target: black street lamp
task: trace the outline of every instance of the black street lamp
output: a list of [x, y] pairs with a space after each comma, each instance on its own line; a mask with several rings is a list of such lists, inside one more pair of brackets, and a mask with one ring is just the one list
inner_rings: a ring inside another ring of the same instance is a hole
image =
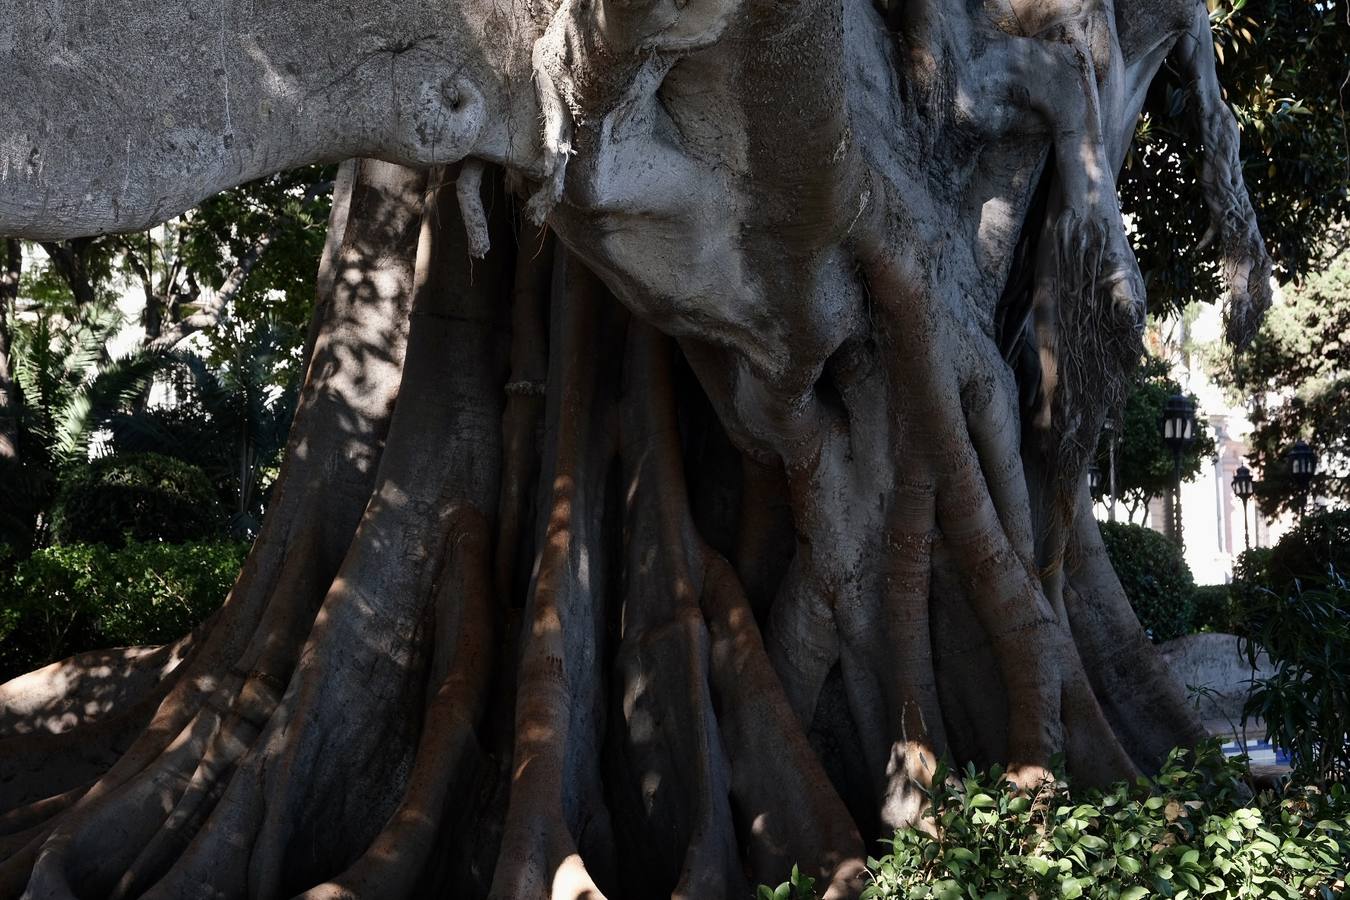
[[1290, 468], [1292, 477], [1300, 493], [1300, 499], [1299, 512], [1301, 518], [1304, 513], [1309, 489], [1313, 477], [1316, 471], [1317, 461], [1316, 455], [1310, 445], [1303, 440], [1299, 440], [1294, 444], [1289, 453]]
[[1174, 467], [1174, 487], [1171, 524], [1173, 538], [1179, 546], [1183, 546], [1180, 488], [1181, 484], [1181, 461], [1184, 453], [1195, 441], [1196, 403], [1187, 395], [1177, 394], [1170, 397], [1165, 403], [1161, 424], [1164, 443], [1173, 455]]
[[1248, 525], [1248, 502], [1254, 493], [1254, 479], [1249, 469], [1245, 466], [1239, 466], [1235, 472], [1231, 482], [1231, 486], [1234, 494], [1241, 501], [1243, 509], [1244, 539], [1245, 549], [1250, 549], [1250, 543]]
[[1090, 495], [1094, 498], [1099, 497], [1102, 489], [1102, 473], [1097, 464], [1094, 462], [1088, 466], [1088, 472]]

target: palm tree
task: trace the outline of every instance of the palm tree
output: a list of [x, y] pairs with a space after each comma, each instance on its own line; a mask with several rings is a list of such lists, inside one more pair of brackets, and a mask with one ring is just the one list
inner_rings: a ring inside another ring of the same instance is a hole
[[71, 318], [40, 310], [34, 315], [15, 319], [11, 324], [11, 350], [14, 381], [17, 388], [17, 450], [14, 457], [0, 464], [0, 540], [23, 548], [42, 544], [48, 523], [46, 516], [62, 471], [88, 459], [95, 436], [118, 412], [131, 406], [172, 358], [162, 350], [141, 348], [112, 360], [105, 349], [122, 324], [120, 314], [110, 307], [78, 307]]

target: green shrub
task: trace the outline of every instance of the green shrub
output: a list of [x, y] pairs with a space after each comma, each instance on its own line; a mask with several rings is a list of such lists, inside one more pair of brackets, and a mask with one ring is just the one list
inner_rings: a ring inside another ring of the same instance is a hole
[[142, 541], [159, 540], [175, 543], [205, 538], [220, 532], [226, 519], [211, 481], [199, 468], [177, 459], [152, 453], [110, 455], [81, 466], [64, 478], [53, 512], [53, 533], [58, 543], [100, 543], [117, 546], [127, 539]]
[[795, 864], [791, 871], [788, 881], [781, 884], [775, 889], [765, 885], [760, 885], [756, 893], [756, 900], [815, 900], [816, 896], [815, 885], [815, 879], [800, 872]]
[[1260, 595], [1270, 591], [1270, 559], [1274, 548], [1264, 547], [1248, 549], [1239, 554], [1234, 563], [1233, 576], [1230, 586], [1230, 632], [1246, 637], [1251, 633], [1246, 619], [1248, 609], [1262, 602]]
[[1107, 522], [1099, 525], [1107, 552], [1124, 590], [1142, 626], [1154, 641], [1161, 642], [1190, 633], [1192, 626], [1195, 583], [1178, 547], [1161, 533], [1142, 526]]
[[943, 767], [933, 789], [932, 835], [914, 828], [896, 832], [889, 855], [868, 861], [872, 879], [861, 896], [866, 900], [947, 900], [1004, 898], [1135, 900], [1146, 897], [1209, 898], [1289, 898], [1342, 896], [1350, 858], [1350, 796], [1341, 784], [1327, 792], [1292, 790], [1280, 799], [1267, 792], [1248, 802], [1241, 782], [1242, 764], [1224, 759], [1215, 742], [1195, 753], [1174, 751], [1156, 779], [1117, 784], [1105, 790], [1070, 791], [1061, 781], [1029, 795], [1019, 792], [997, 768], [983, 775], [968, 767], [962, 779], [946, 778]]
[[1263, 648], [1273, 670], [1267, 678], [1257, 680], [1244, 709], [1244, 717], [1264, 720], [1272, 744], [1287, 749], [1297, 777], [1314, 784], [1350, 780], [1350, 587], [1333, 571], [1316, 587], [1296, 588], [1286, 595], [1259, 588], [1243, 594], [1241, 616], [1246, 626], [1247, 652], [1252, 657]]
[[79, 652], [106, 647], [164, 643], [181, 637], [219, 606], [236, 577], [247, 548], [231, 541], [176, 544], [130, 542], [119, 549], [97, 544], [58, 545], [39, 550], [15, 565], [0, 584], [0, 680]]
[[1233, 571], [1233, 582], [1265, 586], [1269, 588], [1269, 573], [1271, 556], [1274, 548], [1266, 547], [1244, 549], [1236, 558]]
[[1308, 515], [1280, 539], [1270, 552], [1264, 575], [1266, 585], [1277, 594], [1287, 595], [1294, 590], [1296, 582], [1305, 586], [1325, 584], [1332, 569], [1342, 573], [1350, 573], [1350, 509]]
[[1197, 586], [1194, 591], [1191, 630], [1195, 632], [1206, 631], [1224, 633], [1232, 633], [1234, 625], [1234, 613], [1230, 586], [1225, 584]]

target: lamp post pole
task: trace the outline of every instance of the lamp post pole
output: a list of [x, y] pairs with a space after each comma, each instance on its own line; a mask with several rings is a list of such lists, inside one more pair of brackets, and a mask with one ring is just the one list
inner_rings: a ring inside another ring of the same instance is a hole
[[1113, 423], [1108, 419], [1102, 426], [1107, 433], [1108, 455], [1108, 481], [1107, 488], [1109, 493], [1108, 508], [1108, 519], [1111, 523], [1116, 521], [1116, 492], [1117, 486], [1116, 482], [1115, 449], [1116, 437]]
[[1248, 502], [1254, 492], [1254, 481], [1250, 470], [1245, 466], [1239, 466], [1232, 479], [1232, 490], [1242, 503], [1244, 532], [1244, 549], [1250, 549], [1250, 539], [1248, 527]]
[[1165, 445], [1172, 451], [1174, 466], [1174, 477], [1171, 524], [1173, 538], [1180, 548], [1184, 548], [1180, 493], [1181, 485], [1181, 463], [1184, 452], [1195, 440], [1196, 405], [1191, 398], [1180, 393], [1170, 397], [1165, 404], [1162, 419], [1160, 424]]

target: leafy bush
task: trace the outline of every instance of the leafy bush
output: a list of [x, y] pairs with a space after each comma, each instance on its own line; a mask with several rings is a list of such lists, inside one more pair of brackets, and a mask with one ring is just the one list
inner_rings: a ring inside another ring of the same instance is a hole
[[1223, 633], [1232, 633], [1234, 626], [1234, 612], [1230, 586], [1226, 584], [1196, 586], [1193, 596], [1193, 610], [1190, 630], [1197, 632], [1205, 631]]
[[1350, 588], [1333, 570], [1318, 588], [1296, 589], [1284, 596], [1261, 588], [1243, 594], [1241, 616], [1245, 624], [1247, 653], [1253, 658], [1264, 648], [1273, 670], [1269, 677], [1257, 681], [1244, 709], [1244, 717], [1264, 720], [1272, 743], [1288, 750], [1297, 777], [1314, 784], [1350, 780]]
[[1029, 795], [1019, 792], [997, 767], [984, 775], [969, 767], [958, 780], [940, 767], [932, 795], [933, 836], [915, 828], [896, 832], [889, 855], [868, 862], [872, 880], [863, 893], [864, 900], [995, 898], [1092, 898], [1134, 900], [1145, 897], [1289, 898], [1342, 896], [1350, 855], [1350, 796], [1341, 784], [1324, 793], [1309, 790], [1291, 791], [1282, 799], [1265, 792], [1250, 802], [1240, 780], [1242, 764], [1224, 759], [1215, 742], [1194, 753], [1173, 750], [1157, 779], [1117, 784], [1105, 790], [1069, 791], [1061, 781]]
[[1154, 641], [1161, 642], [1190, 633], [1192, 626], [1195, 583], [1178, 547], [1161, 533], [1145, 527], [1124, 523], [1100, 523], [1101, 533], [1107, 552], [1124, 590], [1142, 626]]
[[59, 543], [101, 543], [116, 547], [126, 540], [160, 540], [176, 543], [208, 537], [222, 529], [225, 518], [211, 482], [199, 468], [176, 459], [153, 453], [109, 455], [79, 467], [64, 479], [53, 512], [53, 532]]
[[1305, 586], [1327, 583], [1329, 571], [1333, 569], [1342, 573], [1350, 572], [1350, 509], [1306, 515], [1295, 527], [1285, 534], [1270, 552], [1265, 574], [1266, 584], [1277, 594], [1288, 595], [1299, 582]]
[[1269, 573], [1271, 556], [1274, 548], [1264, 547], [1244, 549], [1236, 558], [1233, 570], [1233, 583], [1259, 585], [1269, 587]]
[[791, 871], [788, 881], [781, 884], [775, 889], [767, 885], [760, 885], [756, 893], [756, 900], [815, 900], [816, 896], [815, 885], [815, 879], [800, 872], [798, 867], [794, 865]]
[[246, 545], [231, 542], [171, 544], [131, 542], [118, 549], [96, 544], [58, 545], [39, 550], [15, 565], [0, 584], [0, 680], [76, 653], [105, 647], [164, 643], [182, 636], [220, 605], [232, 584], [246, 552]]

